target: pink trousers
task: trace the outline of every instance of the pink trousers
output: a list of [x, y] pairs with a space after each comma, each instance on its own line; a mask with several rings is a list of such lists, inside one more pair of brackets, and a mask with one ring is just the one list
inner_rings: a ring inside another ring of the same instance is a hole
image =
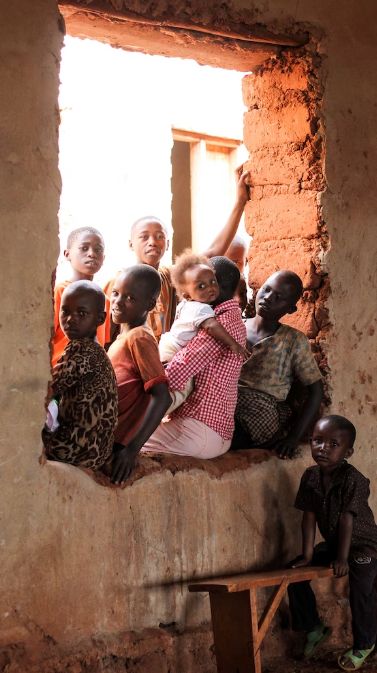
[[221, 455], [227, 452], [231, 444], [231, 440], [224, 440], [220, 435], [203, 423], [197, 420], [190, 418], [174, 418], [161, 424], [142, 448], [142, 452], [160, 452], [181, 455], [191, 456], [203, 459], [210, 459]]

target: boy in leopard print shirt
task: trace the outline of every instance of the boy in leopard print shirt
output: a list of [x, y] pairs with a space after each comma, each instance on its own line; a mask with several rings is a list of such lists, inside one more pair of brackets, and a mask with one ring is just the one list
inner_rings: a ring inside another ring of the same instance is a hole
[[82, 280], [70, 284], [63, 292], [59, 316], [62, 329], [70, 341], [53, 370], [52, 395], [58, 402], [58, 427], [52, 431], [45, 427], [42, 432], [42, 436], [48, 458], [88, 468], [97, 469], [101, 467], [111, 454], [114, 440], [114, 429], [117, 422], [117, 387], [114, 372], [108, 356], [102, 347], [96, 340], [96, 330], [105, 320], [105, 296], [101, 289], [92, 282]]

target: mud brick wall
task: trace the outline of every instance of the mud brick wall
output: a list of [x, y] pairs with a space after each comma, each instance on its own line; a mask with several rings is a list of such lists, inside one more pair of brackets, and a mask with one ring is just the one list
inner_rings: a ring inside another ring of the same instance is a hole
[[243, 83], [244, 102], [248, 109], [244, 122], [244, 139], [251, 158], [247, 163], [253, 186], [246, 214], [246, 229], [253, 239], [249, 252], [249, 284], [256, 291], [272, 271], [284, 268], [294, 270], [303, 280], [305, 291], [297, 313], [287, 317], [284, 321], [304, 331], [312, 341], [322, 366], [327, 366], [320, 352], [320, 343], [328, 329], [329, 319], [325, 304], [328, 292], [327, 274], [322, 265], [321, 260], [328, 244], [328, 238], [321, 214], [321, 194], [325, 188], [324, 167], [324, 130], [321, 123], [322, 83], [320, 77], [320, 59], [314, 54], [298, 50], [294, 53], [285, 53], [277, 59], [272, 59], [253, 74], [245, 76]]

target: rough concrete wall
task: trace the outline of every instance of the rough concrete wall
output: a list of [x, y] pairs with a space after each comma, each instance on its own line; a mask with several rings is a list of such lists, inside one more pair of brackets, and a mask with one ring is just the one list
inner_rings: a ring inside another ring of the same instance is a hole
[[1, 523], [0, 545], [2, 578], [0, 583], [1, 599], [1, 635], [13, 642], [21, 638], [17, 626], [7, 634], [9, 613], [18, 608], [21, 595], [29, 591], [28, 587], [42, 578], [42, 568], [33, 575], [29, 562], [30, 558], [38, 559], [38, 527], [46, 525], [47, 499], [39, 480], [40, 430], [44, 415], [44, 400], [50, 371], [48, 346], [52, 322], [51, 278], [58, 252], [57, 234], [60, 181], [58, 170], [58, 118], [57, 107], [58, 73], [62, 35], [58, 26], [58, 13], [54, 0], [36, 0], [32, 4], [27, 0], [20, 0], [15, 3], [2, 3], [0, 10], [0, 71], [1, 93], [0, 120], [0, 212], [2, 239], [2, 250], [0, 270], [2, 291], [1, 338], [1, 489], [0, 513]]
[[[190, 655], [186, 640], [145, 645], [146, 637], [136, 646], [129, 635], [116, 639], [116, 633], [158, 626], [160, 622], [176, 622], [182, 627], [199, 628], [199, 621], [208, 619], [206, 598], [189, 598], [181, 581], [199, 571], [201, 575], [245, 570], [251, 563], [273, 561], [284, 543], [287, 554], [297, 549], [297, 518], [291, 507], [292, 495], [307, 459], [287, 464], [274, 460], [227, 473], [220, 480], [196, 469], [173, 476], [166, 471], [145, 478], [122, 492], [103, 489], [75, 468], [38, 464], [45, 383], [48, 377], [48, 336], [51, 320], [49, 293], [50, 277], [57, 255], [58, 176], [56, 134], [57, 65], [60, 37], [54, 0], [19, 1], [1, 8], [0, 36], [2, 85], [1, 128], [1, 212], [4, 249], [1, 270], [7, 292], [3, 300], [2, 398], [1, 589], [2, 619], [0, 641], [5, 647], [0, 663], [10, 671], [41, 670], [40, 656], [68, 654], [82, 642], [103, 652], [102, 670], [116, 670], [120, 642], [132, 660], [127, 669], [134, 671], [146, 670], [145, 655], [156, 669], [171, 656], [171, 671], [197, 671], [199, 657], [204, 671], [214, 670], [206, 634], [192, 638]], [[377, 7], [365, 0], [336, 3], [289, 0], [255, 0], [250, 10], [259, 22], [282, 32], [305, 27], [319, 39], [322, 73], [327, 72], [322, 102], [322, 119], [326, 133], [326, 191], [319, 199], [331, 244], [321, 266], [329, 275], [332, 291], [329, 303], [332, 332], [327, 345], [333, 391], [333, 408], [349, 415], [358, 424], [359, 438], [354, 462], [371, 477], [374, 473], [372, 446], [375, 416], [372, 385], [376, 379], [375, 336], [376, 257], [375, 214], [377, 210], [375, 108], [372, 98], [377, 61]], [[157, 9], [176, 16], [189, 14], [208, 23], [220, 5], [182, 2], [173, 11], [166, 0], [156, 3], [127, 3], [151, 14]], [[250, 8], [250, 1], [237, 0], [233, 5], [225, 4], [227, 16]], [[65, 668], [73, 673], [89, 669], [73, 660]], [[60, 662], [45, 665], [46, 672], [63, 670]], [[376, 505], [376, 493], [372, 482], [372, 504]], [[117, 644], [108, 644], [112, 633]], [[170, 654], [163, 660], [164, 646]]]
[[[142, 458], [144, 476], [123, 491], [101, 487], [82, 471], [64, 464], [45, 463], [32, 487], [40, 492], [26, 525], [21, 547], [15, 553], [22, 570], [7, 586], [2, 603], [6, 610], [1, 637], [3, 659], [12, 663], [11, 673], [23, 673], [26, 665], [30, 673], [82, 672], [91, 661], [92, 672], [102, 671], [117, 658], [133, 672], [165, 670], [208, 673], [215, 670], [209, 630], [209, 601], [206, 595], [187, 593], [187, 581], [212, 575], [233, 574], [252, 568], [273, 566], [291, 557], [298, 549], [296, 535], [300, 515], [291, 507], [298, 478], [308, 461], [304, 458], [291, 463], [268, 458], [268, 452], [250, 452], [246, 455], [228, 455], [211, 462], [207, 471], [199, 460], [163, 459], [161, 468], [152, 459]], [[268, 647], [275, 655], [283, 644], [279, 633], [272, 633]]]

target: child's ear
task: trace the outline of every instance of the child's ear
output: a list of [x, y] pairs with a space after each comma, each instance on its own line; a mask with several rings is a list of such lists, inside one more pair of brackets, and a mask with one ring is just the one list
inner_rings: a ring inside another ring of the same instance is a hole
[[297, 307], [296, 305], [292, 305], [288, 310], [287, 312], [288, 314], [292, 314], [296, 312], [297, 312]]
[[132, 241], [130, 238], [129, 240], [129, 247], [132, 251], [133, 249]]
[[102, 311], [98, 313], [97, 320], [97, 324], [98, 326], [104, 323], [106, 319], [107, 312], [106, 311]]
[[180, 295], [183, 299], [189, 300], [190, 299], [190, 295], [186, 292], [181, 292]]
[[65, 258], [65, 259], [69, 260], [70, 259], [69, 254], [70, 256], [70, 251], [69, 249], [65, 249], [63, 253], [63, 254]]
[[152, 298], [148, 304], [148, 312], [149, 312], [155, 308], [157, 300], [157, 298], [154, 298], [153, 300]]
[[166, 239], [166, 246], [165, 251], [169, 250], [170, 242], [170, 240], [168, 239]]
[[354, 448], [353, 447], [349, 447], [351, 448], [347, 449], [346, 456], [344, 457], [348, 458], [352, 456], [354, 452]]

